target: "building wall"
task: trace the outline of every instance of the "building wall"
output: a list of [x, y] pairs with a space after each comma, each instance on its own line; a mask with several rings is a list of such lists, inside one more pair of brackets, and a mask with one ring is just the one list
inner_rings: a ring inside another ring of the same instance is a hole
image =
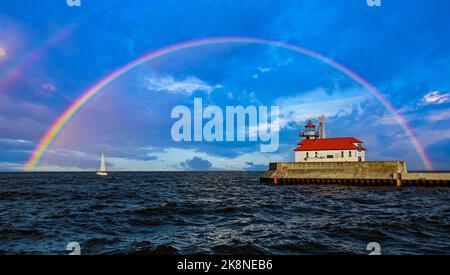
[[[365, 151], [351, 150], [330, 150], [326, 151], [295, 151], [295, 162], [358, 162], [361, 156], [361, 161], [365, 161]], [[310, 155], [307, 158], [307, 152]], [[352, 152], [350, 157], [349, 152]], [[342, 152], [344, 153], [342, 158]], [[328, 156], [334, 156], [331, 158]], [[317, 157], [316, 155], [317, 152]]]

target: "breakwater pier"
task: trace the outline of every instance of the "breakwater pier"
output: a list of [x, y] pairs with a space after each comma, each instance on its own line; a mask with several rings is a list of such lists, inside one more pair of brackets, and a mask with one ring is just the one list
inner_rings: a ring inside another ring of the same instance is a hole
[[396, 187], [415, 186], [445, 186], [450, 187], [450, 173], [428, 172], [408, 172], [406, 162], [398, 161], [379, 161], [373, 162], [366, 161], [362, 162], [288, 162], [270, 163], [268, 171], [261, 176], [260, 181], [275, 184], [335, 184], [348, 185], [371, 186], [392, 186]]

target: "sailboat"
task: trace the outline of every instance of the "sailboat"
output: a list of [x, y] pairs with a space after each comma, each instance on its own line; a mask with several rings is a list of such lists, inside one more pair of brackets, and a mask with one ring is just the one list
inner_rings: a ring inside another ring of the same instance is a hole
[[106, 171], [106, 167], [104, 154], [102, 153], [100, 161], [99, 168], [98, 172], [96, 174], [99, 176], [106, 176], [108, 175]]

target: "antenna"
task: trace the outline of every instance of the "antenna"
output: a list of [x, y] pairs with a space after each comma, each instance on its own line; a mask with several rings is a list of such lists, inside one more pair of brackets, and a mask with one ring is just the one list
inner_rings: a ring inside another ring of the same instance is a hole
[[325, 115], [320, 115], [319, 118], [320, 122], [319, 127], [319, 138], [321, 139], [325, 138], [325, 125], [324, 123], [326, 118]]

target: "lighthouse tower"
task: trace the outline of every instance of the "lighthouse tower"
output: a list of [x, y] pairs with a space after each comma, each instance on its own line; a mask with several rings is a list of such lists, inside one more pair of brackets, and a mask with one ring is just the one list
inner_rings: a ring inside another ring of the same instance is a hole
[[311, 122], [311, 119], [305, 127], [305, 130], [299, 135], [302, 137], [306, 140], [311, 140], [320, 138], [319, 137], [319, 133], [320, 132], [316, 131], [316, 125]]

